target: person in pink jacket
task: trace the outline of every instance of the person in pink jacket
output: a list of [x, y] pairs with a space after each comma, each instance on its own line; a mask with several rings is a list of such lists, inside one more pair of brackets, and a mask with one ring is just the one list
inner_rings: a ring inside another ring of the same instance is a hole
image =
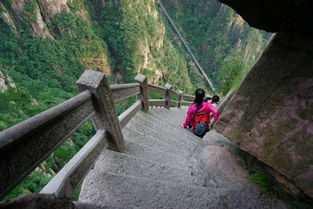
[[[210, 103], [204, 102], [205, 92], [203, 89], [197, 89], [195, 92], [195, 98], [194, 103], [190, 105], [188, 110], [187, 115], [185, 122], [181, 125], [181, 127], [186, 128], [192, 126], [193, 129], [195, 134], [199, 136], [201, 137], [209, 130], [210, 120], [209, 122], [210, 116], [211, 112], [212, 113], [215, 123], [219, 118], [219, 114], [216, 108]], [[197, 133], [197, 124], [203, 125], [208, 127], [200, 127], [200, 132], [203, 132], [199, 135]]]

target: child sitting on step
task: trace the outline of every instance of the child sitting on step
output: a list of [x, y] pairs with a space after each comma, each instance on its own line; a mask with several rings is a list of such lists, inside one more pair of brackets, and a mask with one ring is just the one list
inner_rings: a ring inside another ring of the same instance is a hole
[[195, 99], [193, 104], [191, 104], [188, 110], [187, 115], [185, 122], [181, 125], [181, 127], [186, 128], [189, 126], [193, 126], [192, 127], [194, 134], [202, 138], [209, 131], [210, 123], [210, 114], [212, 114], [215, 122], [219, 119], [219, 114], [217, 110], [211, 103], [205, 102], [204, 103], [205, 91], [202, 89], [197, 89], [195, 92]]

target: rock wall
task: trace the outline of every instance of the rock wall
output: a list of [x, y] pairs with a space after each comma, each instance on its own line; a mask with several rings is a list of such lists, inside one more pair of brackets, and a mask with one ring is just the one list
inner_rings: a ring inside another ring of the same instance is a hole
[[16, 85], [12, 79], [12, 78], [6, 75], [2, 72], [0, 70], [0, 93], [5, 93], [9, 88], [13, 88], [16, 89]]
[[219, 0], [222, 2], [227, 4], [236, 10], [251, 26], [264, 30], [271, 32], [306, 32], [308, 31], [313, 32], [313, 24], [311, 20], [313, 19], [313, 15], [312, 11], [313, 3], [311, 0], [250, 0]]
[[[308, 195], [313, 197], [313, 157], [312, 153], [313, 145], [313, 41], [309, 26], [306, 31], [303, 27], [300, 31], [294, 28], [294, 32], [280, 32], [275, 35], [261, 57], [252, 69], [239, 89], [229, 102], [227, 106], [224, 110], [220, 122], [216, 125], [217, 130], [245, 150], [275, 170], [278, 181], [280, 181], [284, 175], [289, 182], [294, 184]], [[269, 26], [266, 25], [265, 21], [261, 6], [257, 8], [249, 6], [256, 5], [251, 3], [248, 7], [252, 10], [258, 11], [254, 16], [250, 13], [243, 17], [260, 28], [265, 28], [270, 27], [272, 31], [281, 31], [285, 19], [279, 23], [268, 22]], [[225, 1], [231, 5], [236, 5], [235, 8], [239, 11], [246, 9], [243, 5], [245, 1]], [[279, 21], [274, 14], [265, 18], [273, 18], [273, 21]], [[296, 19], [293, 14], [285, 11], [289, 15]], [[280, 1], [272, 1], [274, 6]], [[270, 14], [265, 8], [263, 13]], [[268, 7], [270, 9], [270, 4], [266, 1]], [[263, 15], [256, 15], [261, 12]], [[255, 1], [263, 5], [260, 1]], [[247, 13], [242, 12], [243, 16]]]

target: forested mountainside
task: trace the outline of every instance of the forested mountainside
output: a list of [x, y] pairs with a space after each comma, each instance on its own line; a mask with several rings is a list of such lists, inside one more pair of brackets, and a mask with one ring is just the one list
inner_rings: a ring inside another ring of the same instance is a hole
[[[175, 87], [191, 94], [196, 87], [205, 87], [204, 83], [191, 62], [186, 58], [186, 54], [154, 0], [0, 0], [0, 130], [6, 129], [14, 124], [57, 104], [77, 94], [76, 81], [85, 69], [91, 69], [105, 72], [110, 83], [132, 82], [134, 77], [138, 73], [145, 74], [151, 83], [163, 85], [168, 82]], [[234, 78], [246, 73], [248, 68], [253, 64], [265, 45], [268, 37], [265, 33], [249, 28], [246, 23], [230, 9], [220, 4], [217, 0], [201, 1], [163, 1], [198, 59], [214, 82], [224, 94], [233, 83]], [[11, 196], [29, 192], [37, 192], [41, 186], [62, 167], [65, 163], [85, 142], [92, 133], [91, 123], [86, 123], [80, 130], [54, 153], [13, 192]], [[118, 106], [118, 111], [129, 104], [127, 102]]]
[[[183, 52], [175, 47], [166, 33], [162, 17], [158, 12], [153, 0], [147, 1], [103, 1], [59, 0], [55, 1], [47, 0], [7, 0], [1, 2], [0, 37], [1, 41], [0, 56], [0, 69], [6, 77], [11, 77], [17, 86], [17, 90], [8, 89], [7, 94], [1, 94], [1, 120], [0, 129], [6, 128], [27, 117], [56, 104], [72, 96], [78, 92], [75, 83], [84, 69], [91, 69], [105, 72], [111, 82], [131, 82], [134, 76], [139, 72], [147, 75], [150, 82], [163, 84], [168, 82], [185, 91], [191, 90], [193, 86], [188, 71], [187, 63], [184, 58]], [[196, 75], [193, 83], [199, 83]]]
[[207, 74], [218, 88], [220, 92], [225, 94], [233, 85], [237, 85], [244, 77], [260, 55], [272, 34], [252, 28], [232, 9], [216, 0], [201, 0], [197, 1], [187, 0], [164, 0], [162, 2], [166, 9], [189, 44], [192, 51]]

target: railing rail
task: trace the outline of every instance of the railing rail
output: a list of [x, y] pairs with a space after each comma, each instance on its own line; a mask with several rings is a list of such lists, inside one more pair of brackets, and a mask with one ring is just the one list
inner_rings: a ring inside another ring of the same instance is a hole
[[[162, 106], [169, 109], [173, 106], [180, 107], [186, 104], [191, 104], [187, 101], [183, 101], [184, 98], [191, 99], [195, 97], [188, 95], [184, 95], [182, 91], [176, 92], [172, 90], [172, 86], [168, 84], [163, 87], [147, 83], [147, 78], [143, 75], [137, 75], [135, 79], [136, 83], [124, 84], [108, 85], [104, 74], [96, 71], [85, 71], [80, 78], [77, 83], [81, 93], [74, 97], [56, 106], [1, 132], [0, 133], [0, 199], [2, 198], [62, 144], [65, 139], [71, 136], [76, 129], [86, 120], [92, 118], [96, 133], [88, 142], [57, 174], [44, 188], [40, 193], [49, 194], [53, 194], [59, 197], [71, 197], [75, 188], [80, 184], [89, 170], [105, 147], [118, 151], [123, 151], [124, 145], [123, 135], [121, 130], [137, 112], [141, 110], [147, 112], [150, 106]], [[118, 117], [116, 113], [114, 103], [134, 96], [137, 96], [137, 101]], [[149, 99], [149, 93], [160, 93], [164, 95], [164, 99]], [[175, 96], [178, 100], [171, 100]]]
[[172, 91], [172, 96], [176, 97], [178, 99], [180, 95], [179, 93], [174, 91], [173, 89]]
[[0, 133], [0, 167], [0, 198], [2, 197], [18, 184], [24, 177], [32, 171], [43, 161], [67, 138], [87, 119], [93, 114], [93, 105], [91, 99], [91, 95], [89, 91], [84, 91], [84, 92], [69, 100], [37, 115], [14, 126], [1, 132]]
[[110, 85], [110, 88], [113, 96], [114, 102], [121, 101], [126, 99], [130, 97], [136, 96], [136, 95], [140, 94], [140, 84], [138, 83], [133, 83], [129, 84], [122, 84]]
[[61, 198], [66, 197], [70, 198], [72, 195], [75, 189], [81, 182], [105, 147], [107, 145], [108, 141], [106, 137], [106, 134], [104, 130], [98, 130], [96, 133], [78, 153], [66, 164], [48, 184], [42, 189], [41, 193], [46, 194], [53, 194], [57, 197]]
[[159, 93], [163, 93], [164, 94], [166, 90], [165, 87], [158, 86], [153, 84], [148, 84], [148, 88], [149, 92]]
[[183, 99], [185, 99], [194, 100], [195, 98], [195, 96], [189, 95], [183, 95]]

